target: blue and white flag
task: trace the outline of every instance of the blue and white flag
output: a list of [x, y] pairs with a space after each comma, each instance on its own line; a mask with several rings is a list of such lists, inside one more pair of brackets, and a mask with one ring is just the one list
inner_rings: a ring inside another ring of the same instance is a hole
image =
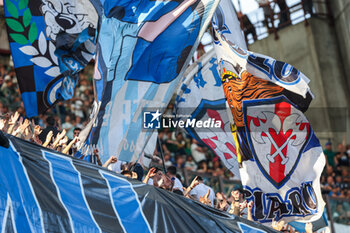
[[14, 232], [23, 233], [52, 232], [79, 233], [123, 232], [135, 232], [150, 233], [195, 232], [212, 233], [214, 228], [216, 232], [253, 232], [271, 233], [276, 232], [270, 228], [224, 212], [208, 210], [205, 205], [201, 205], [188, 198], [183, 198], [173, 193], [142, 183], [138, 180], [130, 179], [95, 165], [40, 146], [0, 132], [1, 141], [0, 150], [0, 209], [0, 231], [8, 233]]
[[[206, 145], [219, 157], [223, 163], [236, 177], [240, 177], [238, 167], [236, 143], [232, 133], [232, 128], [233, 120], [230, 119], [231, 115], [227, 110], [225, 96], [223, 92], [222, 84], [218, 67], [215, 51], [211, 51], [206, 54], [197, 62], [187, 69], [181, 88], [178, 91], [176, 101], [176, 113], [181, 120], [194, 119], [205, 121], [210, 118], [221, 121], [221, 127], [217, 128], [209, 127], [203, 128], [191, 127], [187, 127], [186, 130], [192, 137]], [[228, 0], [221, 0], [217, 8], [213, 17], [213, 27], [222, 32], [228, 38], [246, 49], [246, 43], [238, 21], [232, 1]], [[214, 44], [220, 43], [214, 36]]]
[[[212, 24], [214, 29], [219, 32], [228, 40], [234, 43], [243, 49], [247, 49], [247, 47], [243, 32], [240, 26], [240, 22], [237, 17], [235, 8], [233, 4], [232, 0], [221, 0], [216, 10], [212, 20]], [[214, 32], [214, 44], [220, 44], [219, 40], [216, 37]]]
[[96, 10], [89, 0], [37, 0], [33, 1], [23, 0], [4, 0], [5, 18], [10, 46], [19, 85], [27, 117], [32, 117], [44, 112], [53, 105], [56, 101], [70, 99], [74, 93], [74, 88], [78, 80], [78, 74], [92, 58], [95, 52], [95, 34], [97, 26], [98, 16]]
[[144, 127], [144, 117], [143, 110], [148, 109], [155, 109], [156, 115], [154, 120], [159, 120], [160, 112], [168, 103], [179, 82], [178, 77], [182, 75], [211, 19], [219, 1], [215, 0], [152, 1], [141, 1], [133, 0], [117, 1], [107, 0], [101, 2], [101, 23], [98, 34], [98, 53], [95, 80], [98, 102], [98, 108], [97, 115], [93, 117], [94, 121], [90, 146], [96, 146], [99, 150], [103, 161], [113, 154], [123, 161], [136, 161], [139, 157], [155, 128], [149, 127]]
[[178, 91], [175, 104], [175, 116], [177, 116], [177, 120], [186, 122], [194, 120], [205, 122], [209, 120], [219, 121], [220, 126], [210, 125], [207, 127], [186, 127], [184, 130], [199, 142], [209, 147], [220, 159], [227, 169], [229, 169], [236, 177], [240, 178], [235, 142], [232, 133], [230, 120], [226, 105], [226, 101], [221, 82], [217, 61], [215, 57], [215, 51], [211, 50], [203, 56], [186, 70], [182, 84]]

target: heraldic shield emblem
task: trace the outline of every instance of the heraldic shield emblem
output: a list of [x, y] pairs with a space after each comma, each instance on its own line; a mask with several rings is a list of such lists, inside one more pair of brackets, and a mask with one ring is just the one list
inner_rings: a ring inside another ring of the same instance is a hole
[[310, 125], [304, 114], [291, 104], [289, 100], [283, 96], [274, 98], [257, 100], [249, 100], [243, 102], [243, 111], [245, 124], [245, 128], [252, 153], [257, 164], [264, 176], [278, 189], [282, 187], [287, 182], [297, 166], [304, 149], [309, 140], [310, 132]]

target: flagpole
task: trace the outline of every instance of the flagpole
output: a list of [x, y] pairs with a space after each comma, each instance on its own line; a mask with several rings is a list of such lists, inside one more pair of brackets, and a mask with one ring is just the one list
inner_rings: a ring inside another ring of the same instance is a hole
[[157, 137], [157, 140], [160, 150], [161, 157], [163, 165], [164, 173], [168, 173], [167, 172], [165, 165], [164, 156], [162, 147], [159, 137]]
[[238, 0], [238, 11], [241, 12], [241, 2], [242, 1]]

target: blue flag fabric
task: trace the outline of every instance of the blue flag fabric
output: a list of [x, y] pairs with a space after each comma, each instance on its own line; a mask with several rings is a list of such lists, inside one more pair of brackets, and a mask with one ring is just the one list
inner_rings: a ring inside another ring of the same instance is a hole
[[150, 1], [138, 1], [134, 0], [114, 1], [101, 1], [100, 12], [103, 12], [101, 18], [97, 49], [97, 64], [95, 72], [96, 90], [98, 101], [96, 113], [93, 117], [94, 122], [89, 145], [85, 144], [82, 150], [86, 150], [86, 146], [95, 147], [99, 149], [103, 161], [112, 155], [118, 156], [121, 161], [137, 161], [154, 129], [150, 128], [143, 129], [143, 109], [151, 108], [159, 110], [167, 105], [178, 84], [179, 79], [190, 60], [212, 16], [219, 1], [215, 0]]
[[43, 0], [39, 1], [17, 0], [5, 0], [4, 8], [9, 41], [15, 68], [20, 89], [27, 116], [30, 117], [43, 113], [49, 108], [58, 100], [65, 100], [71, 98], [74, 92], [74, 88], [77, 82], [78, 74], [93, 57], [95, 50], [95, 35], [98, 18], [96, 10], [89, 0]]
[[216, 232], [256, 232], [258, 228], [260, 232], [271, 233], [276, 232], [270, 228], [224, 212], [207, 207], [187, 198], [183, 198], [178, 195], [117, 174], [95, 165], [34, 144], [0, 132], [1, 142], [8, 141], [0, 146], [0, 204], [0, 232], [23, 232], [27, 233], [48, 232], [82, 233], [115, 232], [160, 232], [164, 233], [187, 232]]

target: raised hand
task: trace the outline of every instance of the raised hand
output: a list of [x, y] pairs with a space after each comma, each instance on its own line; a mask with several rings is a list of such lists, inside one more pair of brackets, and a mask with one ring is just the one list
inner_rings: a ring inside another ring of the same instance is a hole
[[188, 186], [186, 190], [184, 192], [184, 196], [191, 197], [189, 196], [188, 195], [192, 189], [198, 185], [199, 184], [198, 177], [197, 175], [192, 181], [190, 185], [191, 186]]
[[240, 192], [237, 190], [233, 191], [232, 190], [231, 194], [234, 200], [231, 204], [231, 207], [229, 213], [232, 214], [237, 215], [235, 216], [240, 216]]
[[208, 189], [208, 192], [202, 197], [200, 197], [200, 202], [207, 205], [211, 205], [211, 202], [209, 198], [210, 193], [210, 189]]
[[61, 131], [63, 132], [57, 134], [56, 138], [53, 143], [53, 148], [56, 148], [60, 140], [63, 139], [66, 134], [66, 130]]
[[277, 223], [273, 218], [272, 222], [271, 227], [276, 230], [278, 230], [278, 227]]
[[232, 190], [231, 194], [235, 201], [238, 202], [239, 202], [240, 198], [240, 192], [237, 190], [233, 191]]
[[11, 134], [15, 136], [18, 134], [23, 134], [24, 132], [30, 124], [30, 121], [27, 119], [24, 120], [24, 122], [22, 122], [22, 118], [20, 118], [20, 124], [16, 130]]
[[27, 140], [31, 140], [30, 139], [32, 136], [32, 132], [30, 127], [27, 127], [24, 132], [25, 138], [23, 139]]
[[148, 174], [147, 175], [151, 178], [155, 176], [156, 174], [156, 168], [152, 167], [148, 172]]
[[15, 114], [11, 115], [9, 122], [9, 125], [15, 125], [18, 120], [19, 116], [20, 116], [18, 112], [16, 110]]
[[247, 205], [248, 211], [251, 211], [253, 207], [253, 201], [250, 201]]
[[216, 195], [216, 199], [221, 200], [225, 199], [224, 198], [222, 194], [223, 193], [217, 192]]
[[308, 223], [306, 223], [305, 228], [305, 232], [308, 233], [312, 233], [313, 231], [312, 232], [313, 226], [311, 222]]
[[65, 145], [68, 141], [68, 137], [66, 136], [61, 140], [59, 142], [59, 146], [61, 146]]
[[273, 218], [272, 223], [272, 228], [278, 231], [282, 231], [281, 230], [285, 224], [286, 223], [282, 220], [278, 222], [276, 222]]
[[223, 196], [222, 195], [223, 199], [222, 198], [219, 204], [219, 209], [221, 210], [225, 210], [225, 209], [227, 205], [227, 201], [225, 197]]
[[96, 162], [97, 160], [98, 165], [102, 166], [102, 163], [99, 156], [99, 151], [96, 147], [93, 151], [94, 156], [96, 157]]
[[6, 121], [5, 119], [0, 119], [0, 130], [4, 130], [5, 129]]
[[192, 189], [198, 185], [199, 184], [198, 177], [197, 175], [192, 181], [190, 185], [191, 189]]
[[240, 203], [240, 211], [242, 212], [247, 206], [247, 201], [246, 200], [242, 203]]
[[15, 114], [11, 115], [11, 116], [8, 122], [9, 126], [9, 127], [7, 131], [8, 134], [12, 134], [13, 129], [16, 124], [19, 117], [19, 113], [17, 111]]
[[34, 130], [34, 135], [37, 136], [41, 134], [42, 132], [42, 130], [40, 126], [39, 125], [35, 125]]
[[248, 214], [247, 219], [251, 221], [253, 221], [252, 215], [253, 201], [250, 201], [247, 205], [248, 210]]
[[277, 221], [276, 227], [277, 225], [277, 230], [280, 231], [281, 231], [283, 227], [285, 224], [286, 223], [282, 220], [278, 222]]
[[117, 158], [115, 156], [111, 156], [103, 165], [103, 167], [108, 167], [110, 164], [115, 163], [117, 162]]
[[47, 147], [51, 141], [51, 140], [53, 136], [53, 131], [51, 131], [47, 134], [46, 139], [43, 145], [41, 146], [46, 147]]
[[109, 160], [110, 160], [110, 163], [116, 163], [117, 162], [117, 158], [115, 156], [111, 156]]
[[146, 176], [143, 181], [143, 183], [147, 184], [150, 178], [152, 178], [157, 174], [156, 170], [157, 169], [153, 167], [150, 169], [149, 170]]
[[76, 137], [62, 150], [62, 153], [67, 154], [68, 154], [69, 151], [73, 144], [74, 144], [80, 140], [78, 139], [80, 138]]

